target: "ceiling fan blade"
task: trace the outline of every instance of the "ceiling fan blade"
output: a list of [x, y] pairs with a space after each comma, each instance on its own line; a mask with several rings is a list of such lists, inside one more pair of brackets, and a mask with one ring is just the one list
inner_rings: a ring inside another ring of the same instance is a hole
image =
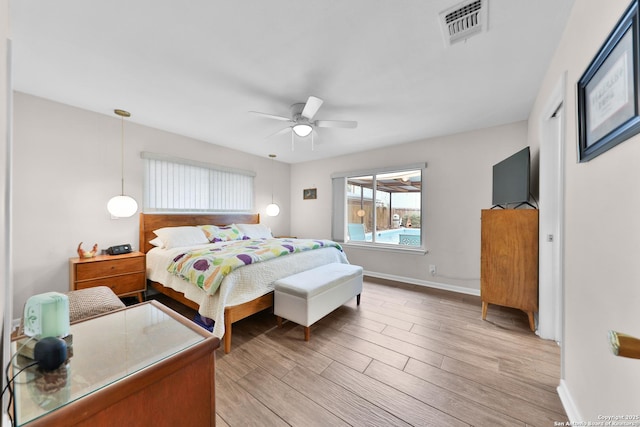
[[310, 95], [300, 115], [311, 121], [319, 109], [323, 102], [323, 100], [319, 98]]
[[319, 127], [326, 127], [349, 128], [357, 128], [357, 122], [355, 121], [328, 120], [318, 120], [313, 123]]
[[274, 133], [266, 137], [265, 138], [265, 139], [269, 139], [275, 136], [283, 134], [288, 132], [292, 132], [292, 128], [290, 127], [286, 127], [282, 129], [281, 129]]
[[292, 119], [281, 116], [274, 115], [266, 113], [259, 112], [253, 111], [249, 111], [249, 113], [250, 113], [263, 116], [267, 118], [269, 118], [284, 121], [289, 121]]

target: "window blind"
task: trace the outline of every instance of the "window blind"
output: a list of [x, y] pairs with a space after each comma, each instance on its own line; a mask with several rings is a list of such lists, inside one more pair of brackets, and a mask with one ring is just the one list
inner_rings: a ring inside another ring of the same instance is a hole
[[170, 157], [152, 153], [143, 152], [142, 156], [145, 160], [145, 181], [144, 210], [148, 212], [159, 211], [216, 211], [253, 212], [254, 193], [253, 188], [255, 173], [206, 163]]

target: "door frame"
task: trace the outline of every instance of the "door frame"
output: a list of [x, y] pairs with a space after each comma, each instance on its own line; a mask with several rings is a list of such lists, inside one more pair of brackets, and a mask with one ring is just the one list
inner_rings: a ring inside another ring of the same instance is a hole
[[[540, 307], [547, 307], [542, 312], [538, 322], [544, 322], [539, 334], [542, 338], [549, 339], [562, 343], [564, 334], [564, 247], [565, 187], [565, 145], [566, 105], [565, 98], [567, 73], [564, 72], [554, 87], [543, 109], [539, 125], [540, 133], [540, 151], [551, 148], [558, 143], [557, 150], [558, 180], [555, 190], [558, 199], [556, 212], [552, 212], [554, 224], [558, 234], [553, 236], [554, 243], [558, 245], [551, 264], [546, 266], [546, 260], [541, 259], [540, 268], [540, 277], [544, 269], [551, 269], [553, 288], [549, 289], [541, 288], [540, 297]], [[541, 229], [539, 245], [548, 245], [547, 234]], [[555, 275], [552, 268], [554, 262], [559, 268]], [[544, 201], [541, 194], [540, 204], [544, 210]], [[545, 318], [545, 311], [551, 318]], [[560, 120], [556, 125], [553, 120]]]

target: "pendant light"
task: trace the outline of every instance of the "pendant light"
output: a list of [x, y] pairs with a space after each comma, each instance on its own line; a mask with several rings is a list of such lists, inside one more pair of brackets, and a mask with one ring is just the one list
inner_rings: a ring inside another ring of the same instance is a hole
[[107, 208], [110, 214], [114, 217], [130, 217], [135, 214], [138, 208], [137, 202], [131, 197], [124, 194], [124, 117], [130, 117], [130, 113], [123, 110], [117, 109], [113, 112], [121, 118], [121, 191], [120, 195], [114, 196], [108, 201]]
[[268, 154], [271, 159], [272, 164], [271, 169], [271, 182], [272, 186], [271, 197], [271, 204], [269, 204], [266, 208], [266, 214], [269, 216], [276, 216], [279, 214], [280, 210], [279, 206], [273, 202], [273, 163], [276, 156], [275, 154]]

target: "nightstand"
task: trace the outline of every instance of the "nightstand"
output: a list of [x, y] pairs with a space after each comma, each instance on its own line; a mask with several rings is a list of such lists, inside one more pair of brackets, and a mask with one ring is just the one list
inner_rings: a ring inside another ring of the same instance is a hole
[[133, 252], [128, 254], [118, 255], [99, 255], [92, 258], [70, 258], [69, 262], [70, 268], [70, 291], [98, 286], [106, 286], [112, 289], [117, 296], [124, 296], [136, 294], [141, 303], [144, 297], [143, 293], [146, 291], [146, 261], [145, 254], [140, 252]]
[[[44, 372], [36, 366], [26, 368], [14, 383], [14, 418], [16, 425], [41, 426], [97, 426], [130, 425], [163, 426], [168, 425], [215, 426], [215, 351], [221, 342], [210, 333], [156, 301], [149, 301], [71, 324], [70, 332], [73, 336], [73, 355], [66, 364], [52, 372]], [[13, 374], [32, 361], [18, 355], [12, 362]], [[14, 340], [12, 350], [15, 355], [17, 344]]]

